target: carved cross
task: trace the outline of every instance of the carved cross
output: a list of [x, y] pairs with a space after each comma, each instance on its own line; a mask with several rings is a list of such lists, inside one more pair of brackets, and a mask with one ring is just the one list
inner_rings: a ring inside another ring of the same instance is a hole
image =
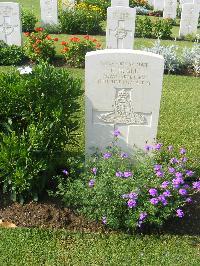
[[133, 90], [134, 89], [115, 88], [116, 92], [115, 94], [115, 98], [113, 106], [113, 110], [102, 111], [100, 110], [93, 110], [93, 122], [96, 124], [100, 124], [104, 125], [107, 124], [113, 127], [113, 131], [120, 128], [123, 128], [123, 136], [126, 143], [127, 144], [129, 144], [130, 132], [130, 127], [137, 126], [149, 126], [151, 122], [151, 119], [152, 113], [147, 113], [135, 112], [134, 109], [134, 105], [132, 99], [131, 101]]
[[17, 27], [17, 25], [13, 25], [10, 23], [10, 19], [12, 19], [8, 16], [4, 16], [3, 18], [3, 22], [4, 23], [0, 24], [0, 32], [3, 33], [4, 33], [5, 41], [7, 44], [7, 36], [11, 35], [13, 32], [15, 27]]
[[123, 20], [118, 20], [118, 24], [117, 27], [113, 30], [114, 29], [109, 29], [109, 33], [110, 35], [114, 35], [117, 40], [117, 49], [124, 48], [123, 42], [124, 44], [124, 40], [130, 32], [131, 35], [132, 31], [133, 30], [126, 29], [125, 26], [125, 21]]

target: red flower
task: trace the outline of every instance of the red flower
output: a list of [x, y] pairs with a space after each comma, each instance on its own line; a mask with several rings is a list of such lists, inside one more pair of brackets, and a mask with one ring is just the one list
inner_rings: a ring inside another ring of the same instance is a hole
[[54, 41], [58, 41], [58, 38], [54, 38]]
[[39, 32], [44, 30], [44, 29], [40, 27], [41, 28], [36, 28], [35, 31]]
[[83, 37], [85, 38], [83, 39], [89, 40], [91, 38], [89, 37], [91, 36], [87, 35]]
[[66, 45], [67, 43], [64, 41], [61, 42], [62, 45]]
[[46, 38], [46, 39], [51, 40], [51, 36], [49, 34]]
[[36, 43], [37, 44], [41, 43], [41, 40], [37, 40]]
[[93, 42], [97, 42], [97, 40], [95, 39], [93, 39]]
[[76, 37], [72, 37], [70, 40], [70, 41], [75, 42], [80, 42], [80, 39]]
[[28, 37], [30, 34], [29, 32], [25, 32], [24, 35]]

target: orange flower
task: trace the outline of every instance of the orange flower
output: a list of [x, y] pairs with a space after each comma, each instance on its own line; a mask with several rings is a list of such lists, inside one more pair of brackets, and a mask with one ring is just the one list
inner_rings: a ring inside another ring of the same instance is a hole
[[25, 32], [24, 35], [28, 37], [30, 34], [29, 32]]
[[63, 41], [62, 40], [61, 45], [66, 45], [66, 43], [67, 42]]
[[89, 40], [91, 38], [89, 37], [91, 36], [87, 35], [83, 37], [85, 38], [83, 39]]
[[80, 42], [80, 39], [77, 37], [72, 37], [70, 40], [70, 41], [75, 42]]
[[40, 42], [42, 41], [38, 39], [36, 42], [36, 44], [42, 43]]
[[96, 48], [100, 48], [101, 46], [102, 45], [98, 43], [96, 46]]
[[97, 42], [97, 40], [95, 39], [93, 39], [93, 42]]
[[41, 28], [36, 28], [35, 31], [39, 32], [44, 30], [44, 29], [40, 27]]
[[46, 38], [47, 40], [51, 40], [51, 36], [49, 34]]
[[58, 38], [54, 38], [54, 41], [58, 41]]

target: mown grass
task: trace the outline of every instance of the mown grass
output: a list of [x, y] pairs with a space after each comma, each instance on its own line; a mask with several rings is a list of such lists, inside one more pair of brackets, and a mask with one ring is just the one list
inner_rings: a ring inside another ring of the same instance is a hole
[[26, 265], [30, 266], [45, 265], [64, 265], [71, 266], [102, 265], [151, 265], [157, 266], [164, 265], [182, 266], [191, 265], [196, 266], [200, 264], [200, 238], [196, 237], [184, 236], [181, 238], [177, 236], [167, 235], [137, 235], [133, 236], [122, 234], [94, 234], [73, 233], [62, 230], [56, 231], [33, 229], [2, 230], [0, 232], [0, 265], [7, 266], [18, 265], [16, 266]]

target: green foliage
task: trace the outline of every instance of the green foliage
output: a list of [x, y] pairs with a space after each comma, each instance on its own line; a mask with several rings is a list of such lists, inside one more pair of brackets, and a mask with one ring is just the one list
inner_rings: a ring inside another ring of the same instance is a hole
[[11, 46], [8, 45], [2, 41], [0, 41], [0, 65], [19, 65], [26, 61], [26, 57], [23, 48], [15, 45], [11, 45]]
[[71, 67], [83, 68], [85, 65], [85, 56], [87, 52], [94, 51], [100, 48], [101, 46], [99, 42], [95, 39], [91, 37], [88, 34], [81, 39], [74, 36], [67, 42], [62, 42], [62, 44], [64, 47], [62, 51], [62, 52], [64, 55], [68, 65]]
[[25, 32], [30, 32], [34, 31], [35, 26], [38, 20], [37, 19], [33, 12], [29, 11], [31, 10], [22, 9], [21, 17], [22, 25], [22, 31]]
[[78, 127], [78, 120], [76, 116], [79, 106], [77, 102], [77, 98], [80, 94], [80, 81], [70, 77], [67, 71], [63, 69], [57, 69], [46, 64], [35, 66], [33, 73], [21, 75], [19, 72], [12, 72], [7, 74], [3, 73], [0, 76], [0, 149], [0, 169], [1, 175], [0, 180], [5, 192], [9, 192], [14, 199], [21, 200], [24, 198], [31, 198], [43, 191], [47, 184], [50, 177], [62, 163], [62, 159], [66, 158], [67, 145], [71, 144], [75, 145], [75, 138], [74, 133]]
[[136, 18], [136, 27], [135, 34], [137, 37], [150, 38], [170, 39], [172, 35], [173, 22], [172, 20], [164, 19], [156, 19], [153, 21], [148, 17], [140, 18], [139, 16], [137, 17]]
[[154, 8], [150, 5], [149, 4], [147, 0], [130, 0], [130, 7], [140, 7], [138, 6], [143, 7], [150, 10]]
[[36, 32], [29, 33], [25, 33], [26, 37], [27, 36], [25, 48], [26, 53], [29, 59], [30, 59], [33, 61], [41, 61], [39, 60], [48, 61], [52, 61], [54, 58], [56, 53], [55, 49], [55, 45], [54, 42], [59, 40], [57, 39], [59, 38], [52, 39], [48, 34], [43, 28], [36, 28]]
[[101, 9], [99, 7], [93, 6], [88, 5], [84, 3], [81, 3], [76, 6], [74, 10], [71, 9], [69, 10], [64, 11], [60, 13], [60, 21], [61, 25], [62, 33], [75, 34], [98, 34], [102, 33], [101, 22], [102, 24], [103, 17], [103, 13]]
[[[127, 154], [121, 151], [116, 144], [117, 139], [111, 144], [104, 153], [98, 152], [91, 156], [82, 175], [81, 179], [69, 181], [65, 184], [60, 183], [59, 186], [58, 194], [62, 196], [65, 203], [77, 209], [87, 217], [92, 220], [102, 222], [108, 226], [115, 229], [135, 230], [138, 226], [141, 227], [143, 223], [150, 225], [161, 226], [169, 218], [177, 215], [177, 210], [186, 204], [187, 200], [189, 201], [189, 196], [195, 193], [192, 186], [188, 185], [186, 182], [188, 176], [194, 176], [192, 171], [188, 175], [188, 170], [183, 151], [185, 149], [181, 149], [180, 154], [162, 146], [162, 144], [157, 144], [154, 146], [148, 146], [152, 151], [152, 156], [149, 156], [148, 152], [135, 151], [135, 156], [129, 158]], [[156, 190], [155, 196], [151, 194], [150, 190]], [[175, 156], [178, 156], [175, 163]], [[169, 169], [174, 171], [172, 174]]]
[[83, 0], [83, 2], [89, 5], [91, 5], [99, 7], [102, 11], [105, 19], [106, 19], [107, 11], [107, 9], [110, 5], [111, 7], [111, 1], [109, 0]]

